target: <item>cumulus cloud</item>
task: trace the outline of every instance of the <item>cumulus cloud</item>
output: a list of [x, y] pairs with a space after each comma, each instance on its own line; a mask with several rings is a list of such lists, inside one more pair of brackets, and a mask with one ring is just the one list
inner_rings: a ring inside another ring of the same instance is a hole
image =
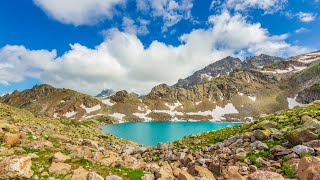
[[[261, 9], [265, 11], [266, 14], [271, 14], [278, 11], [282, 9], [286, 6], [287, 2], [287, 0], [227, 0], [224, 5], [226, 7], [230, 9], [233, 9], [237, 11], [246, 11], [251, 8]], [[214, 0], [215, 3], [219, 2], [220, 1]]]
[[149, 33], [148, 27], [147, 26], [150, 22], [147, 20], [139, 18], [137, 20], [137, 22], [136, 22], [132, 19], [129, 17], [123, 17], [122, 24], [122, 28], [124, 31], [125, 32], [132, 34], [141, 35], [145, 35]]
[[[111, 88], [117, 90], [124, 89], [144, 94], [148, 93], [152, 87], [160, 83], [174, 84], [180, 78], [186, 77], [195, 71], [213, 62], [223, 58], [229, 55], [238, 56], [245, 54], [258, 54], [263, 53], [280, 56], [286, 56], [299, 54], [311, 50], [306, 48], [291, 45], [285, 41], [288, 37], [288, 34], [278, 35], [279, 36], [270, 35], [267, 29], [262, 28], [259, 23], [249, 23], [241, 14], [232, 15], [226, 11], [219, 15], [209, 17], [209, 29], [196, 29], [191, 32], [180, 37], [182, 43], [177, 46], [168, 45], [158, 41], [153, 41], [147, 49], [135, 34], [120, 31], [117, 29], [111, 29], [105, 32], [105, 41], [93, 48], [89, 48], [79, 44], [73, 44], [70, 50], [61, 56], [57, 57], [55, 51], [50, 52], [45, 50], [36, 51], [32, 51], [20, 46], [6, 46], [0, 49], [0, 74], [4, 74], [0, 80], [9, 83], [13, 81], [20, 81], [23, 77], [28, 76], [38, 77], [45, 83], [51, 84], [55, 86], [69, 88], [94, 95], [105, 88]], [[10, 77], [16, 75], [15, 79]]]
[[51, 17], [63, 23], [76, 25], [80, 25], [95, 24], [100, 20], [112, 17], [114, 13], [114, 6], [121, 4], [125, 2], [125, 0], [33, 0], [34, 3], [43, 10]]
[[312, 13], [299, 12], [297, 15], [300, 21], [303, 22], [311, 22], [315, 20], [316, 19], [316, 15]]
[[142, 12], [149, 13], [154, 17], [159, 17], [163, 19], [164, 24], [162, 27], [162, 31], [167, 31], [168, 28], [176, 24], [180, 21], [184, 19], [192, 19], [191, 12], [191, 10], [193, 6], [193, 0], [179, 0], [181, 1], [173, 0], [136, 0], [137, 8], [138, 10]]
[[22, 46], [11, 46], [7, 45], [0, 49], [0, 84], [7, 85], [11, 82], [18, 82], [24, 80], [25, 77], [29, 77], [40, 78], [40, 74], [41, 74], [43, 70], [50, 69], [52, 64], [51, 60], [56, 57], [56, 51], [38, 50], [29, 50]]

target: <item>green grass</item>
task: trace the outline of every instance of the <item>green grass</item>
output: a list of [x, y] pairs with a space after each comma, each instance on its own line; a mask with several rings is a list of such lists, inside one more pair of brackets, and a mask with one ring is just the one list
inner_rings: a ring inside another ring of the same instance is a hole
[[281, 171], [282, 169], [284, 173], [287, 178], [295, 178], [295, 172], [293, 168], [291, 167], [289, 166], [291, 165], [285, 164], [281, 167]]
[[121, 167], [118, 168], [116, 167], [105, 166], [100, 164], [95, 164], [88, 160], [83, 158], [80, 159], [73, 162], [73, 165], [79, 166], [83, 166], [83, 167], [92, 169], [100, 175], [105, 177], [106, 176], [110, 175], [108, 174], [113, 174], [118, 175], [128, 180], [141, 180], [141, 178], [144, 174], [145, 173], [141, 170], [132, 169]]
[[[174, 144], [178, 149], [182, 144], [186, 145], [191, 148], [195, 150], [197, 150], [201, 148], [202, 147], [207, 146], [211, 144], [215, 144], [216, 143], [221, 142], [236, 134], [243, 132], [251, 126], [248, 124], [242, 124], [244, 125], [240, 125], [222, 129], [218, 130], [212, 131], [205, 133], [194, 135], [189, 136], [178, 141], [175, 141]], [[194, 146], [193, 141], [197, 139], [201, 140], [202, 143]]]

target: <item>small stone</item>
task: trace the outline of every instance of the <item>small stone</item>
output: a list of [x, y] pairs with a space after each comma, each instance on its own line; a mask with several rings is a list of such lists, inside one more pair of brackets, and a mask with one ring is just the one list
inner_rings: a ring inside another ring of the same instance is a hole
[[121, 177], [114, 175], [110, 175], [112, 176], [108, 176], [107, 175], [106, 180], [122, 180], [122, 177]]

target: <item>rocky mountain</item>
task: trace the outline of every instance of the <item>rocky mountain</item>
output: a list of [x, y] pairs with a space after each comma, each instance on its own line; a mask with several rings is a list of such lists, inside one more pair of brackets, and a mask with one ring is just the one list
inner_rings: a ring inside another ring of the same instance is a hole
[[42, 85], [37, 85], [30, 89], [25, 90], [21, 92], [15, 91], [0, 98], [0, 102], [4, 103], [20, 108], [24, 108], [32, 112], [38, 116], [60, 117], [75, 118], [79, 119], [83, 117], [92, 113], [96, 113], [97, 111], [101, 111], [105, 105], [101, 102], [95, 98], [72, 90], [55, 88], [49, 85], [44, 84]]
[[199, 84], [210, 81], [213, 78], [225, 75], [227, 75], [235, 69], [238, 69], [242, 67], [242, 63], [240, 59], [231, 57], [230, 56], [218, 61], [213, 63], [198, 71], [197, 71], [192, 75], [184, 79], [179, 79], [178, 83], [173, 86], [178, 87], [182, 87], [182, 88], [191, 86]]
[[102, 92], [95, 96], [95, 97], [100, 98], [108, 97], [114, 94], [116, 92], [114, 90], [110, 89], [105, 89], [107, 90], [103, 90]]
[[[319, 99], [319, 93], [317, 88], [320, 81], [320, 52], [314, 52], [284, 59], [263, 55], [247, 58], [243, 63], [240, 59], [229, 57], [210, 65], [203, 69], [198, 71], [193, 75], [184, 80], [188, 83], [183, 83], [173, 86], [162, 84], [153, 88], [150, 93], [142, 97], [138, 97], [133, 94], [126, 91], [120, 91], [108, 97], [96, 98], [70, 90], [64, 89], [57, 89], [47, 85], [36, 86], [30, 90], [26, 90], [22, 92], [17, 91], [12, 94], [1, 97], [0, 101], [7, 104], [28, 109], [38, 115], [42, 115], [52, 117], [68, 117], [82, 120], [96, 117], [97, 116], [108, 116], [113, 117], [115, 121], [122, 122], [147, 121], [176, 121], [181, 120], [190, 121], [250, 121], [255, 117], [261, 114], [269, 114], [280, 110], [297, 106]], [[196, 79], [204, 73], [211, 73], [212, 78], [204, 80], [204, 78]]]
[[265, 66], [273, 64], [279, 62], [283, 61], [284, 59], [279, 57], [271, 56], [263, 54], [262, 54], [258, 56], [252, 56], [245, 59], [242, 66], [244, 68], [263, 68]]
[[220, 76], [224, 76], [228, 75], [234, 70], [242, 68], [259, 68], [259, 69], [265, 66], [278, 62], [285, 60], [283, 59], [278, 57], [270, 56], [263, 54], [262, 54], [258, 56], [253, 56], [249, 57], [243, 61], [242, 61], [238, 58], [230, 57], [230, 56], [218, 61], [213, 63], [198, 71], [197, 71], [192, 75], [184, 79], [179, 79], [177, 84], [173, 85], [175, 87], [180, 87], [184, 88], [211, 81], [212, 79]]

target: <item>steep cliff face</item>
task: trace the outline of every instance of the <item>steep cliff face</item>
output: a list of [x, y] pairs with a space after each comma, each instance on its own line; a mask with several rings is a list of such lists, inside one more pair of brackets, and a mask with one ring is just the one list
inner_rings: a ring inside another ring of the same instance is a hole
[[209, 99], [218, 102], [224, 100], [229, 100], [236, 94], [241, 91], [245, 91], [249, 93], [253, 93], [256, 89], [261, 88], [265, 86], [277, 83], [277, 79], [273, 75], [261, 73], [261, 72], [249, 69], [241, 69], [233, 71], [229, 76], [223, 76], [215, 78], [209, 82], [184, 88], [172, 87], [165, 84], [158, 85], [152, 89], [150, 93], [145, 98], [154, 100], [161, 99], [165, 101], [174, 102], [178, 101], [183, 102], [189, 101], [194, 102], [202, 101], [204, 99]]
[[2, 102], [16, 107], [28, 109], [36, 115], [40, 116], [59, 117], [69, 117], [80, 118], [94, 111], [100, 110], [105, 105], [93, 97], [72, 90], [66, 89], [61, 89], [55, 88], [49, 85], [43, 84], [45, 85], [36, 85], [31, 89], [25, 90], [21, 92], [15, 90], [12, 94], [8, 94], [0, 98], [1, 103]]
[[320, 98], [320, 84], [318, 83], [316, 84], [315, 84], [309, 88], [302, 90], [304, 91], [299, 92], [297, 97], [296, 100], [301, 103], [306, 104], [310, 103], [316, 100], [319, 100]]
[[261, 68], [263, 67], [274, 63], [283, 61], [284, 59], [279, 57], [271, 56], [263, 54], [262, 54], [258, 56], [253, 56], [249, 57], [246, 59], [245, 60], [242, 67], [247, 68]]
[[184, 88], [207, 82], [214, 78], [221, 76], [227, 75], [235, 69], [238, 69], [242, 67], [242, 63], [240, 59], [231, 57], [227, 57], [223, 59], [211, 64], [200, 70], [196, 72], [192, 75], [184, 79], [180, 79], [177, 84], [173, 85], [176, 87], [182, 87]]
[[230, 57], [230, 56], [218, 61], [213, 63], [198, 71], [197, 71], [192, 75], [184, 79], [179, 79], [178, 83], [173, 86], [175, 87], [180, 87], [185, 88], [199, 84], [205, 83], [210, 81], [214, 78], [216, 78], [220, 76], [228, 76], [232, 71], [243, 68], [259, 69], [263, 68], [263, 67], [274, 63], [283, 61], [285, 59], [281, 58], [262, 54], [258, 56], [253, 56], [249, 57], [243, 61], [242, 61], [238, 58]]

